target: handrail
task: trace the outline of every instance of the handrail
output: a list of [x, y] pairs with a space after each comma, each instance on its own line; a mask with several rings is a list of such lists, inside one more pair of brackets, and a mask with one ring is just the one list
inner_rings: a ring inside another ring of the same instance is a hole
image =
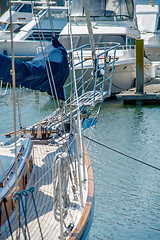
[[[114, 20], [111, 21], [117, 21], [117, 22], [122, 21], [133, 21], [134, 19], [133, 17], [126, 15], [105, 15], [95, 16], [91, 15], [90, 17], [92, 21], [96, 21], [96, 19], [101, 20], [101, 18], [103, 22], [104, 18], [106, 22], [107, 18], [109, 22], [110, 21], [112, 20], [109, 20], [110, 18]], [[76, 22], [76, 18], [78, 21], [79, 19], [84, 20], [82, 19], [86, 20], [86, 17], [84, 16], [73, 16], [72, 14], [71, 19], [71, 20]]]
[[[96, 42], [95, 44], [96, 46], [101, 45], [107, 45], [105, 44], [111, 45], [115, 45], [109, 49], [111, 50], [116, 47], [116, 48], [120, 46], [121, 46], [121, 44], [116, 42]], [[84, 45], [83, 45], [79, 47], [74, 49], [73, 52], [78, 51], [76, 50], [84, 49], [86, 47], [90, 47], [90, 44], [86, 44]], [[72, 52], [73, 51], [68, 51], [68, 56], [70, 52], [71, 54]]]
[[[112, 80], [114, 64], [119, 58], [115, 53], [118, 47], [120, 47], [120, 43], [114, 42], [99, 42], [95, 43], [95, 54], [96, 52], [95, 61], [95, 66], [93, 66], [90, 44], [86, 44], [73, 50], [74, 51], [69, 51], [68, 54], [73, 55], [75, 60], [74, 63], [74, 67], [75, 69], [79, 69], [79, 75], [81, 70], [81, 76], [78, 78], [81, 78], [81, 86], [78, 88], [82, 90], [78, 92], [83, 95], [85, 91], [84, 86], [87, 80], [84, 76], [85, 75], [84, 73], [85, 69], [89, 68], [92, 80], [92, 84], [94, 82], [93, 86], [94, 96], [93, 103], [95, 100], [95, 94], [96, 90], [97, 90], [101, 92], [103, 99], [104, 88], [104, 84], [107, 80], [108, 81], [112, 82]], [[64, 92], [66, 97], [67, 87], [67, 89], [71, 86], [72, 82], [67, 83], [64, 87]], [[107, 89], [109, 96], [111, 93], [111, 83], [109, 83], [108, 86], [108, 91]], [[107, 71], [106, 68], [109, 69], [107, 68], [111, 67], [111, 71], [109, 72], [109, 76], [106, 76]], [[88, 65], [86, 65], [86, 61], [88, 61]], [[98, 90], [98, 88], [101, 88], [101, 90]], [[67, 105], [67, 101], [66, 99], [66, 103]]]

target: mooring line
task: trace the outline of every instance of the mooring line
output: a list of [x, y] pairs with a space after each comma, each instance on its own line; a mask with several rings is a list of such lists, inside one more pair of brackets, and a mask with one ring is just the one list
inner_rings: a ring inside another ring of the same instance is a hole
[[85, 138], [99, 145], [109, 149], [120, 154], [136, 161], [150, 167], [160, 171], [160, 168], [157, 167], [153, 165], [147, 163], [143, 161], [131, 156], [116, 149], [102, 143], [98, 141], [88, 137], [84, 135]]

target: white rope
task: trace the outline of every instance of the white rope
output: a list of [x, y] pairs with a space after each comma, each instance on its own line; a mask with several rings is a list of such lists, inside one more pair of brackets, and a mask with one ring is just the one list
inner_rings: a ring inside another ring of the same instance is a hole
[[[80, 121], [80, 109], [78, 95], [77, 86], [75, 70], [73, 55], [73, 37], [72, 33], [71, 18], [71, 3], [69, 2], [70, 3], [69, 14], [70, 37], [71, 48], [72, 56], [72, 60], [71, 58], [72, 63], [72, 67], [74, 79], [74, 87], [75, 93], [77, 104], [77, 137], [76, 144], [77, 142], [77, 151], [78, 167], [78, 171], [79, 181], [80, 189], [81, 205], [83, 208], [83, 201], [82, 184], [82, 180], [80, 168], [81, 164], [81, 157], [83, 156], [82, 151], [83, 151], [82, 140], [81, 124]], [[79, 150], [79, 146], [80, 144], [80, 148]]]
[[[52, 87], [51, 83], [51, 79], [53, 84], [55, 95], [56, 97], [59, 110], [61, 111], [60, 104], [57, 93], [56, 88], [54, 81], [54, 78], [52, 72], [51, 66], [49, 61], [48, 54], [46, 50], [46, 46], [43, 33], [42, 28], [39, 20], [39, 24], [41, 31], [41, 32], [43, 39], [43, 44], [45, 49], [45, 53], [47, 58], [48, 63], [48, 67], [46, 62], [47, 61], [45, 61], [47, 73], [48, 77], [51, 90], [54, 103], [55, 103], [55, 101]], [[41, 40], [40, 38], [41, 48], [42, 47], [43, 56], [45, 56], [44, 53]], [[64, 123], [62, 122], [63, 129], [66, 136], [65, 126], [64, 128]], [[50, 80], [49, 72], [50, 70], [51, 78]], [[62, 131], [60, 128], [60, 130], [62, 136]], [[38, 24], [36, 21], [37, 27], [38, 25]], [[39, 34], [39, 29], [38, 32]], [[56, 110], [56, 105], [55, 108]], [[67, 147], [68, 149], [68, 144]], [[36, 20], [36, 16], [35, 19]], [[40, 33], [39, 36], [40, 37]], [[48, 68], [49, 66], [49, 70]], [[34, 1], [35, 3], [35, 0]]]

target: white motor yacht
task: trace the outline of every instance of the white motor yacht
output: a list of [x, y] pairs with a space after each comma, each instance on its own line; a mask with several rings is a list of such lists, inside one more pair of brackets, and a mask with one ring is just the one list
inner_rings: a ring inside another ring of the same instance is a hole
[[[51, 22], [49, 16], [49, 11], [47, 6], [40, 6], [42, 7], [36, 7], [39, 13], [35, 14], [31, 21], [27, 23], [24, 27], [22, 27], [18, 33], [14, 35], [13, 42], [14, 40], [14, 51], [15, 57], [33, 57], [44, 47], [50, 45], [51, 41], [53, 35], [58, 36], [64, 26], [66, 25], [67, 21], [67, 8], [63, 6], [50, 6], [50, 10], [52, 19]], [[0, 53], [7, 54], [5, 55], [11, 56], [11, 43], [10, 39], [0, 39]], [[42, 47], [42, 45], [41, 40], [45, 40], [45, 46], [44, 46], [44, 42]], [[52, 27], [52, 23], [53, 25], [53, 30]]]
[[153, 61], [160, 61], [160, 52], [159, 54], [160, 48], [160, 1], [158, 0], [150, 1], [140, 0], [136, 0], [136, 10], [137, 24], [140, 31], [140, 35], [142, 39], [144, 39], [145, 52], [148, 58]]
[[[107, 1], [101, 0], [96, 0], [92, 1], [88, 1], [89, 6], [89, 10], [91, 22], [94, 38], [94, 43], [101, 42], [118, 42], [122, 45], [117, 49], [116, 56], [118, 60], [115, 64], [115, 66], [112, 83], [112, 94], [114, 94], [133, 87], [135, 83], [136, 73], [135, 43], [135, 40], [140, 37], [140, 34], [136, 24], [134, 3], [133, 0], [126, 1], [124, 0]], [[85, 14], [84, 12], [83, 1], [75, 0], [72, 1], [71, 18], [71, 24], [69, 23], [64, 27], [59, 37], [59, 41], [64, 45], [67, 50], [70, 50], [70, 38], [71, 37], [70, 30], [70, 25], [72, 31], [73, 47], [74, 49], [89, 43], [88, 31]], [[150, 78], [151, 68], [151, 62], [145, 59], [145, 79]], [[89, 70], [89, 64], [87, 60], [86, 65], [87, 75]], [[77, 57], [77, 61], [81, 54], [79, 51], [79, 56]]]
[[140, 35], [143, 40], [144, 38], [144, 44], [145, 54], [148, 59], [152, 61], [153, 66], [152, 75], [154, 77], [160, 76], [160, 1], [158, 0], [150, 1], [140, 0], [136, 0], [136, 8], [137, 24], [140, 31]]
[[[31, 21], [34, 14], [33, 12], [34, 10], [33, 6], [39, 5], [40, 6], [45, 3], [44, 2], [35, 0], [34, 3], [31, 1], [11, 1], [12, 7], [11, 6], [12, 14], [13, 32], [14, 35], [19, 32], [22, 27], [26, 24]], [[10, 39], [10, 13], [8, 9], [0, 18], [0, 39], [1, 39], [5, 40]]]

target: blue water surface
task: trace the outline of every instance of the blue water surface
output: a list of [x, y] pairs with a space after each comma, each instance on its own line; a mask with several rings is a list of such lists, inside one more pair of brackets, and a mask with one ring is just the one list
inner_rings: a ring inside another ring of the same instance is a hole
[[[160, 239], [160, 171], [149, 167], [94, 143], [90, 143], [89, 148], [89, 153], [93, 167], [95, 179], [95, 209], [92, 227], [90, 233], [89, 240], [113, 239], [117, 240], [132, 239], [141, 240]], [[99, 117], [99, 121], [94, 131], [93, 138], [104, 144], [145, 162], [160, 168], [160, 106], [124, 106], [123, 103], [112, 100], [113, 101], [107, 101], [103, 104], [101, 113]]]

